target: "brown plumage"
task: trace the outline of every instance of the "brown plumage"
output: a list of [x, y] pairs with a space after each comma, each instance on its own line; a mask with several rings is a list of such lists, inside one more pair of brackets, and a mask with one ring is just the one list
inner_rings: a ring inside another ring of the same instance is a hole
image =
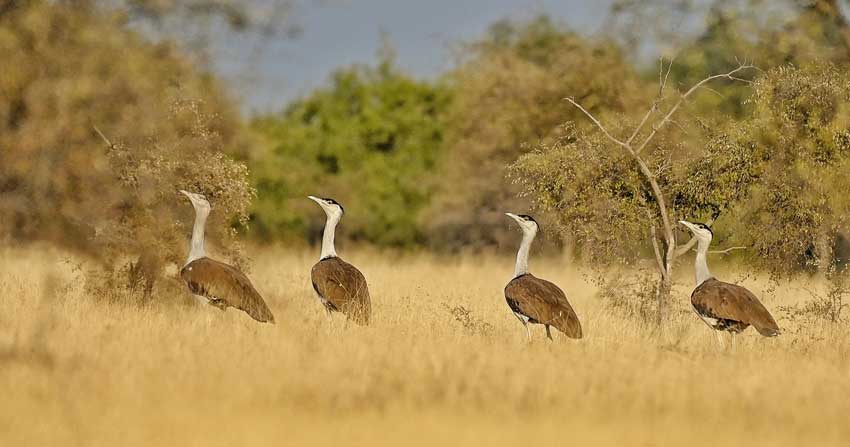
[[706, 280], [693, 291], [691, 301], [696, 312], [711, 328], [737, 333], [742, 331], [751, 325], [762, 335], [771, 337], [779, 335], [780, 329], [772, 316], [752, 292], [743, 287], [711, 278]]
[[360, 325], [369, 325], [371, 314], [370, 297], [366, 280], [364, 276], [357, 268], [337, 257], [330, 257], [321, 260], [312, 267], [311, 274], [312, 286], [329, 312], [336, 311], [342, 312], [351, 320]]
[[507, 302], [513, 312], [528, 319], [527, 323], [542, 324], [546, 326], [547, 336], [551, 337], [548, 326], [552, 326], [571, 338], [582, 338], [582, 329], [577, 316], [567, 299], [563, 291], [554, 284], [527, 273], [515, 278], [508, 283], [504, 291]]
[[234, 267], [211, 259], [206, 257], [202, 257], [189, 263], [181, 269], [180, 276], [187, 284], [192, 293], [207, 298], [210, 304], [223, 310], [230, 306], [245, 312], [254, 319], [260, 322], [275, 323], [274, 317], [263, 299], [245, 275]]

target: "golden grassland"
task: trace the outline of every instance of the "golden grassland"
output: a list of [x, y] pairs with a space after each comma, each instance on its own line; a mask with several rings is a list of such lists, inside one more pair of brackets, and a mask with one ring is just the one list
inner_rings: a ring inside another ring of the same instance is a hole
[[[688, 310], [691, 266], [682, 264], [675, 309], [663, 335], [602, 303], [587, 276], [563, 258], [532, 258], [532, 271], [564, 288], [582, 320], [587, 338], [577, 341], [560, 337], [550, 344], [537, 326], [531, 344], [503, 300], [502, 289], [513, 273], [511, 256], [400, 256], [355, 250], [346, 258], [362, 268], [371, 286], [374, 316], [371, 328], [355, 327], [337, 316], [329, 321], [313, 294], [308, 275], [316, 253], [278, 249], [251, 250], [254, 261], [250, 276], [276, 315], [277, 325], [260, 325], [231, 308], [223, 313], [211, 306], [190, 305], [187, 294], [159, 295], [154, 305], [121, 304], [89, 295], [63, 254], [49, 249], [9, 248], [0, 252], [0, 445], [366, 445], [634, 445], [848, 445], [850, 441], [850, 334], [846, 324], [788, 318], [775, 309], [811, 299], [801, 283], [781, 284], [774, 293], [765, 294], [766, 281], [744, 280], [774, 312], [786, 333], [775, 339], [763, 339], [750, 328], [738, 341], [735, 350], [719, 350], [712, 333]], [[718, 276], [734, 279], [737, 273], [729, 270]]]

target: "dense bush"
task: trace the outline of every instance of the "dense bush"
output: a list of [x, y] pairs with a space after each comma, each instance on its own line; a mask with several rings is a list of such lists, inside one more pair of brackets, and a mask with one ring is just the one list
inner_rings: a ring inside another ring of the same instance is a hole
[[486, 37], [471, 46], [467, 59], [448, 77], [455, 91], [446, 131], [446, 152], [440, 167], [444, 177], [440, 190], [424, 221], [432, 245], [441, 248], [464, 246], [499, 245], [515, 237], [503, 218], [506, 211], [525, 211], [530, 204], [516, 196], [519, 189], [506, 178], [506, 167], [534, 145], [551, 142], [560, 136], [560, 123], [580, 116], [563, 98], [574, 97], [581, 100], [592, 111], [606, 116], [624, 113], [651, 95], [633, 67], [613, 43], [585, 38], [544, 17], [526, 23], [500, 22], [493, 26]]
[[[176, 193], [179, 188], [192, 189], [209, 195], [215, 209], [210, 227], [211, 239], [225, 241], [231, 221], [246, 220], [251, 193], [246, 167], [225, 157], [222, 152], [236, 144], [240, 126], [229, 102], [209, 75], [197, 72], [173, 46], [167, 43], [153, 44], [126, 27], [123, 15], [96, 8], [89, 3], [34, 1], [9, 3], [0, 13], [0, 57], [3, 61], [0, 93], [0, 233], [18, 241], [42, 240], [83, 251], [102, 261], [108, 271], [115, 270], [120, 259], [144, 259], [148, 277], [168, 262], [181, 262], [186, 250], [186, 240], [191, 224], [191, 206]], [[95, 125], [115, 144], [110, 148], [94, 130]]]
[[423, 236], [419, 226], [420, 211], [427, 205], [436, 184], [444, 180], [436, 169], [443, 138], [443, 114], [450, 100], [450, 93], [444, 86], [415, 80], [401, 73], [387, 60], [375, 68], [355, 67], [338, 71], [333, 77], [332, 84], [291, 105], [282, 113], [260, 118], [253, 126], [265, 137], [266, 148], [253, 162], [254, 181], [260, 197], [254, 207], [253, 232], [263, 238], [299, 238], [306, 234], [318, 234], [324, 222], [314, 205], [304, 197], [309, 194], [332, 197], [341, 202], [347, 211], [343, 231], [351, 238], [388, 246], [409, 246], [421, 243]]
[[762, 267], [781, 272], [805, 267], [825, 271], [837, 260], [835, 250], [841, 237], [850, 233], [850, 199], [846, 193], [850, 188], [850, 95], [850, 74], [829, 64], [815, 64], [800, 68], [787, 66], [771, 70], [756, 83], [754, 96], [755, 112], [744, 123], [745, 132], [738, 144], [751, 150], [758, 161], [761, 174], [754, 179], [749, 200], [738, 205], [741, 216], [737, 233], [747, 245], [753, 246], [756, 257]]

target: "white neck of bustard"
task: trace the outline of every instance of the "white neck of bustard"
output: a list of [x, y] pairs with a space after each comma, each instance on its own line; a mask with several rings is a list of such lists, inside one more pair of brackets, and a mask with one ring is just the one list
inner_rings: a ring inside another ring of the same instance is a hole
[[333, 257], [337, 257], [337, 254], [335, 250], [334, 240], [335, 236], [335, 229], [340, 220], [341, 215], [328, 213], [326, 223], [324, 228], [321, 251], [320, 260]]
[[198, 259], [205, 257], [204, 240], [205, 226], [207, 218], [209, 214], [209, 210], [203, 209], [200, 210], [196, 208], [196, 215], [192, 235], [189, 255], [186, 264]]
[[535, 237], [536, 232], [532, 230], [523, 230], [523, 238], [517, 255], [514, 278], [518, 277], [528, 273], [528, 261], [531, 244]]
[[713, 276], [709, 270], [707, 263], [707, 255], [710, 243], [710, 240], [700, 240], [698, 245], [697, 254], [695, 260], [695, 267], [696, 285], [698, 286], [707, 280], [713, 277]]

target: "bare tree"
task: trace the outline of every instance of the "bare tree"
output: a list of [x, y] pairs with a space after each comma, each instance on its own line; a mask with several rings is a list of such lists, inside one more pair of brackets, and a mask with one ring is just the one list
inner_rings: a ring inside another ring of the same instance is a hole
[[[648, 230], [649, 241], [660, 280], [655, 292], [658, 308], [657, 317], [659, 325], [665, 316], [672, 284], [673, 269], [676, 259], [691, 250], [695, 243], [694, 238], [683, 244], [677, 243], [675, 226], [677, 213], [665, 191], [675, 187], [668, 178], [662, 178], [678, 146], [658, 136], [672, 125], [681, 127], [673, 118], [694, 93], [703, 89], [713, 91], [707, 84], [720, 80], [747, 83], [751, 82], [741, 76], [756, 69], [753, 65], [742, 63], [730, 71], [709, 76], [673, 96], [667, 94], [672, 60], [668, 65], [662, 60], [659, 67], [659, 84], [657, 97], [633, 128], [617, 128], [627, 136], [617, 136], [598, 118], [573, 98], [564, 99], [584, 114], [605, 137], [598, 142], [593, 137], [569, 136], [567, 146], [555, 151], [561, 159], [544, 160], [534, 163], [535, 154], [531, 154], [527, 160], [520, 159], [515, 166], [527, 178], [520, 180], [527, 184], [538, 182], [530, 189], [535, 189], [539, 196], [551, 196], [551, 191], [569, 187], [574, 179], [588, 186], [569, 191], [570, 198], [560, 202], [577, 201], [581, 203], [563, 204], [563, 209], [575, 208], [591, 210], [570, 218], [595, 225], [615, 214], [634, 228], [642, 226]], [[544, 170], [551, 170], [554, 163], [567, 170], [584, 170], [572, 179], [540, 179]], [[611, 147], [604, 139], [623, 150], [628, 157], [615, 159], [612, 154], [593, 154]], [[596, 186], [601, 182], [620, 182], [613, 186]], [[638, 174], [632, 174], [626, 164], [636, 167]], [[597, 199], [603, 197], [608, 203], [592, 203]], [[580, 155], [569, 155], [570, 150], [584, 153]], [[607, 206], [615, 210], [594, 211]], [[624, 232], [634, 238], [634, 229]], [[615, 240], [613, 244], [626, 245], [624, 241]], [[598, 162], [599, 167], [585, 167]], [[667, 148], [658, 151], [655, 146]], [[709, 224], [717, 217], [715, 212]], [[606, 157], [595, 161], [594, 157]], [[587, 182], [587, 176], [595, 178]], [[588, 172], [596, 169], [602, 172]]]
[[650, 185], [661, 219], [661, 231], [666, 250], [659, 247], [656, 223], [650, 219], [649, 232], [657, 267], [662, 279], [661, 286], [657, 289], [658, 315], [659, 320], [663, 317], [666, 304], [672, 285], [672, 272], [675, 259], [686, 253], [694, 246], [696, 239], [692, 237], [686, 244], [679, 246], [675, 236], [673, 216], [669, 209], [668, 202], [659, 185], [657, 177], [641, 154], [655, 137], [660, 129], [672, 121], [673, 116], [691, 95], [712, 81], [720, 79], [749, 83], [749, 81], [738, 76], [742, 72], [755, 69], [753, 65], [743, 63], [729, 72], [709, 76], [690, 87], [685, 93], [681, 93], [677, 101], [663, 114], [661, 119], [652, 124], [647, 135], [641, 134], [647, 124], [660, 112], [660, 105], [663, 101], [669, 75], [673, 60], [668, 64], [665, 74], [662, 59], [659, 74], [659, 95], [627, 139], [618, 138], [611, 134], [601, 122], [571, 97], [565, 99], [584, 113], [604, 134], [609, 140], [621, 147], [627, 152], [638, 166], [645, 179]]

